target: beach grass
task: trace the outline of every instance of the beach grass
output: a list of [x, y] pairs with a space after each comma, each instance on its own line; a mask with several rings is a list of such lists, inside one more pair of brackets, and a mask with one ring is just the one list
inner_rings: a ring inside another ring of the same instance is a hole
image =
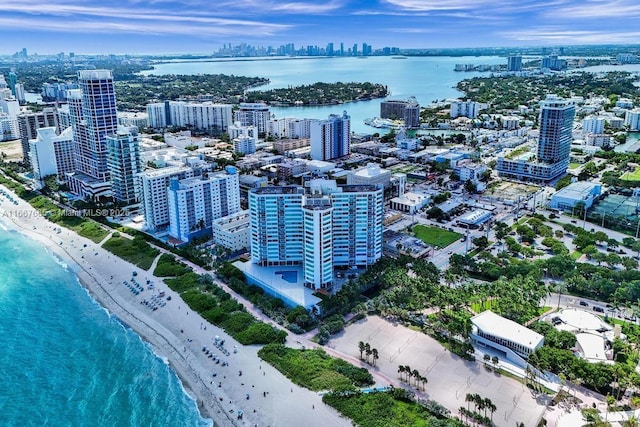
[[48, 217], [49, 220], [64, 227], [74, 231], [80, 235], [89, 239], [96, 243], [100, 242], [108, 235], [108, 231], [95, 221], [89, 218], [79, 215], [73, 215], [68, 212], [61, 209], [60, 207], [44, 196], [39, 195], [30, 199], [29, 203], [43, 215]]
[[243, 345], [258, 344], [283, 343], [286, 338], [286, 332], [277, 329], [270, 325], [258, 320], [245, 310], [244, 306], [234, 299], [221, 288], [214, 285], [194, 272], [191, 271], [177, 278], [165, 279], [165, 283], [172, 289], [181, 293], [181, 297], [188, 306], [214, 325], [221, 327]]
[[157, 277], [176, 277], [185, 274], [191, 270], [183, 263], [176, 260], [175, 256], [165, 253], [160, 256], [160, 257], [156, 266], [154, 270], [153, 275]]
[[103, 248], [111, 252], [115, 255], [137, 266], [142, 269], [147, 270], [150, 268], [154, 260], [159, 253], [157, 249], [153, 248], [144, 240], [138, 237], [131, 240], [127, 238], [119, 236], [113, 236], [103, 244]]
[[321, 349], [292, 349], [280, 344], [269, 344], [259, 350], [258, 355], [294, 382], [299, 385], [314, 391], [327, 390], [334, 390], [372, 385], [374, 381], [371, 375], [366, 369], [357, 367], [341, 359], [331, 357]]
[[397, 389], [390, 392], [354, 393], [329, 393], [323, 396], [323, 402], [331, 406], [343, 415], [351, 420], [355, 426], [370, 427], [384, 426], [389, 427], [396, 427], [413, 426], [417, 427], [444, 426], [456, 427], [465, 425], [455, 419], [443, 419], [442, 414], [438, 417], [432, 414], [427, 408], [405, 397], [405, 390]]
[[430, 245], [439, 248], [443, 248], [458, 240], [462, 237], [462, 234], [442, 229], [437, 227], [419, 224], [413, 227], [413, 231], [417, 238]]

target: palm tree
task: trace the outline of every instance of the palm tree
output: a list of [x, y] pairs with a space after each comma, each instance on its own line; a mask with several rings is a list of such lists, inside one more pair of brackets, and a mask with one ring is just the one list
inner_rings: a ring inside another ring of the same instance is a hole
[[470, 393], [467, 393], [465, 397], [465, 403], [466, 401], [468, 406], [467, 409], [470, 413], [470, 403], [475, 401], [474, 399], [474, 395]]
[[492, 358], [492, 362], [494, 366], [494, 369], [498, 367], [497, 366], [499, 362], [499, 358], [497, 356], [493, 356]]
[[398, 370], [398, 372], [400, 375], [401, 382], [403, 380], [403, 376], [402, 375], [405, 371], [405, 367], [403, 365], [399, 365]]
[[410, 366], [409, 365], [405, 365], [405, 372], [407, 375], [407, 382], [411, 383], [410, 382], [410, 378], [412, 371]]
[[365, 353], [367, 356], [367, 363], [368, 361], [368, 357], [371, 353], [371, 348], [369, 343], [365, 343]]
[[363, 353], [365, 349], [365, 345], [363, 341], [361, 341], [358, 343], [358, 347], [360, 354], [360, 358], [362, 361], [363, 357]]
[[416, 369], [414, 369], [412, 373], [412, 375], [415, 379], [416, 387], [420, 378], [420, 374], [418, 370]]
[[421, 379], [421, 380], [423, 384], [423, 392], [425, 389], [425, 387], [428, 382], [428, 378], [427, 380], [426, 376], [422, 376]]
[[477, 393], [476, 392], [473, 396], [474, 410], [475, 412], [479, 408], [483, 401], [483, 398]]
[[374, 367], [376, 364], [376, 360], [379, 358], [378, 351], [377, 349], [373, 348], [372, 351], [372, 355], [373, 363]]
[[494, 413], [497, 409], [497, 407], [489, 400], [488, 404], [488, 408], [491, 414], [491, 422]]
[[484, 362], [485, 366], [487, 366], [491, 358], [491, 356], [490, 355], [485, 353], [483, 357]]

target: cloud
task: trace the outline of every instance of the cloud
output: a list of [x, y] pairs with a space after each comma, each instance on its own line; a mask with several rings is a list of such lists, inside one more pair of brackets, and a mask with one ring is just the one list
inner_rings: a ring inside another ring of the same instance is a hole
[[581, 18], [589, 19], [606, 18], [622, 18], [636, 17], [640, 16], [640, 5], [637, 1], [619, 0], [591, 0], [586, 2], [560, 8], [548, 13], [547, 16], [553, 16], [551, 15], [561, 16], [567, 19], [574, 18], [578, 19]]
[[75, 19], [72, 23], [57, 18], [43, 17], [34, 18], [30, 17], [0, 17], [0, 27], [4, 29], [21, 29], [28, 28], [32, 31], [46, 31], [70, 33], [132, 33], [146, 35], [181, 35], [194, 37], [199, 36], [234, 36], [246, 34], [248, 26], [253, 34], [267, 36], [286, 29], [288, 26], [247, 21], [233, 20], [219, 20], [214, 24], [206, 19], [202, 22], [185, 18], [160, 22], [149, 17], [141, 20], [133, 19], [120, 20], [106, 19], [98, 21], [91, 19]]
[[544, 43], [589, 44], [624, 43], [636, 42], [640, 35], [640, 31], [619, 32], [583, 30], [567, 30], [541, 27], [539, 28], [501, 33], [499, 34], [505, 37], [517, 41], [531, 41]]
[[192, 36], [205, 35], [244, 35], [249, 28], [254, 35], [269, 35], [289, 29], [291, 25], [250, 20], [227, 18], [208, 14], [201, 11], [191, 12], [187, 10], [170, 10], [158, 8], [141, 9], [133, 7], [90, 6], [65, 2], [42, 4], [25, 0], [18, 2], [7, 2], [0, 0], [0, 28], [27, 28], [73, 33], [79, 32], [94, 33], [112, 32], [117, 33], [138, 33], [158, 35], [163, 34], [179, 34]]

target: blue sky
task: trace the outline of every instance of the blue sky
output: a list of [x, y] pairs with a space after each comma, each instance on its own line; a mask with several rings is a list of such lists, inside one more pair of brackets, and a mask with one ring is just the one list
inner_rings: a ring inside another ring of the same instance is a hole
[[577, 44], [640, 44], [640, 1], [636, 0], [301, 0], [282, 1], [268, 0], [188, 0], [182, 1], [160, 0], [0, 0], [0, 54], [9, 54], [26, 47], [30, 53], [53, 53], [61, 51], [83, 53], [206, 53], [216, 50], [225, 43], [276, 46], [291, 42], [297, 46], [345, 42], [345, 46], [367, 42], [375, 47], [396, 46], [403, 48], [566, 45]]

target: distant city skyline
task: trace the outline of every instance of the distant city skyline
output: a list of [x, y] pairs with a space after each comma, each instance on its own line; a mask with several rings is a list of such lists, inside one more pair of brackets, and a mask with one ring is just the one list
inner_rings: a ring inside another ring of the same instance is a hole
[[367, 43], [377, 49], [387, 46], [410, 48], [500, 47], [594, 44], [631, 44], [640, 41], [640, 34], [635, 25], [640, 15], [640, 5], [634, 0], [596, 0], [585, 2], [574, 0], [371, 0], [330, 0], [326, 2], [255, 0], [221, 0], [215, 3], [202, 0], [125, 0], [116, 4], [85, 0], [54, 0], [47, 2], [28, 0], [18, 2], [0, 1], [0, 38], [3, 42], [0, 54], [7, 55], [26, 48], [29, 53], [52, 54], [62, 51], [83, 54], [105, 53], [132, 54], [177, 53], [211, 53], [227, 43], [237, 44], [243, 42], [257, 46], [278, 46], [293, 42], [297, 46], [316, 45], [324, 47], [329, 43], [350, 45]]

